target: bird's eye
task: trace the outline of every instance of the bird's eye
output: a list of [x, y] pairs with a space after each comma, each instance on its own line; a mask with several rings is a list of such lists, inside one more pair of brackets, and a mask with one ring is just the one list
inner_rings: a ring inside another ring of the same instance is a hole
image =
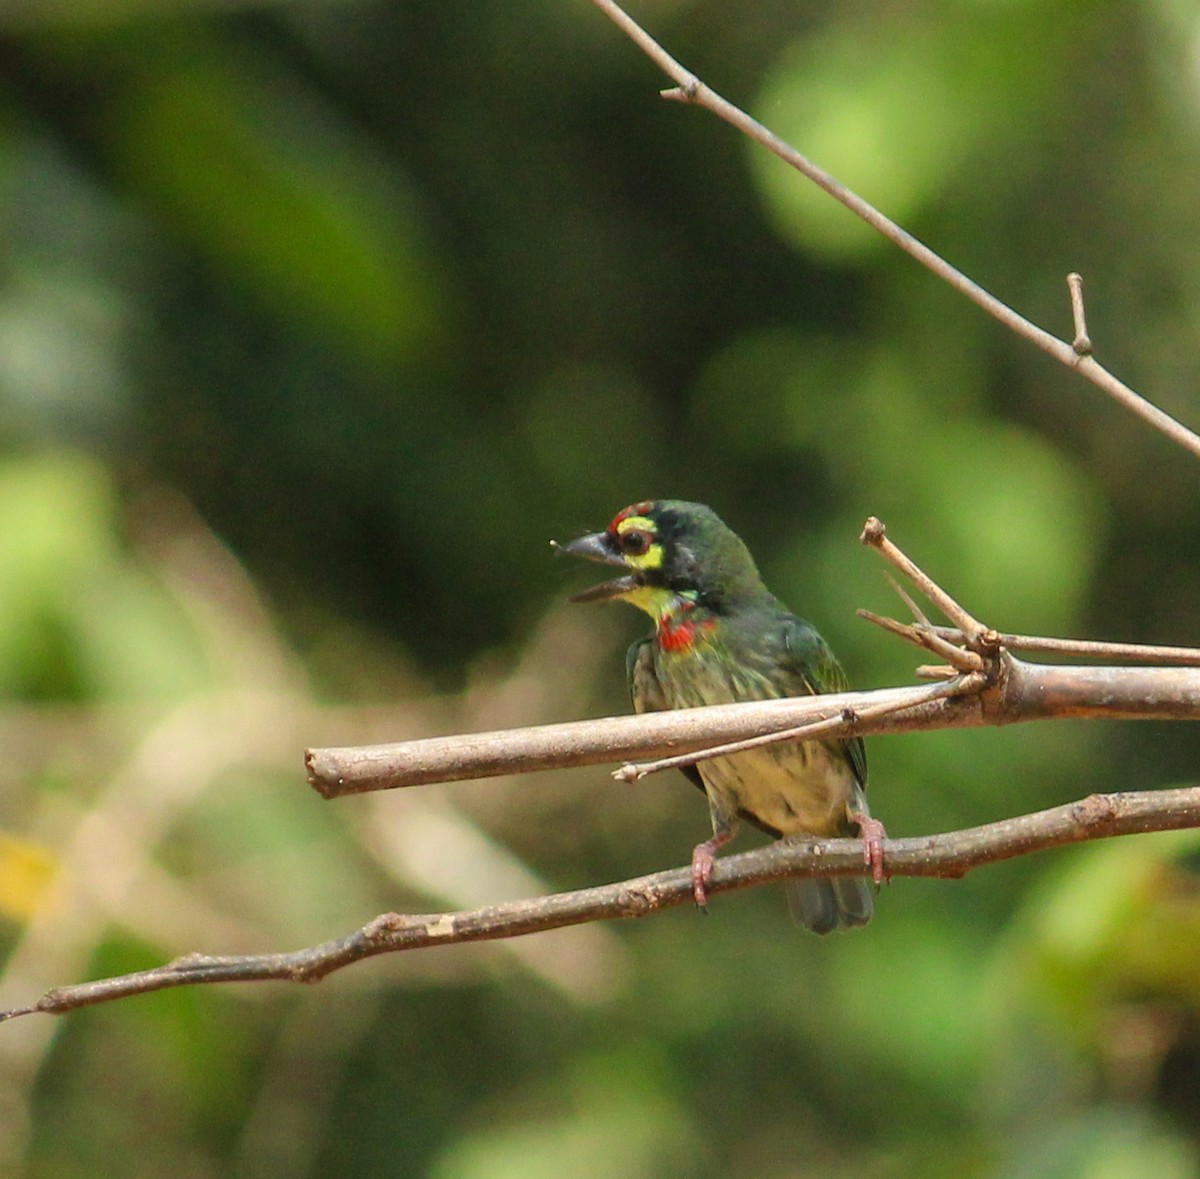
[[619, 541], [620, 547], [623, 553], [630, 556], [641, 556], [649, 549], [652, 538], [648, 532], [636, 529], [630, 529], [620, 534]]

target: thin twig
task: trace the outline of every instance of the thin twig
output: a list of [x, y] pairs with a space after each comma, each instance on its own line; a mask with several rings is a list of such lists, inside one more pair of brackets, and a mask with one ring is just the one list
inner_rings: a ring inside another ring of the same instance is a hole
[[[365, 958], [391, 952], [511, 937], [593, 921], [639, 917], [692, 902], [691, 869], [676, 869], [612, 884], [461, 912], [426, 915], [383, 914], [349, 935], [295, 952], [234, 957], [190, 955], [158, 968], [54, 989], [32, 1004], [0, 1012], [0, 1021], [37, 1013], [61, 1014], [87, 1006], [176, 986], [273, 980], [311, 983]], [[1074, 803], [957, 832], [886, 841], [887, 867], [890, 875], [956, 879], [974, 868], [1057, 846], [1133, 833], [1200, 827], [1200, 786], [1169, 790], [1093, 795]], [[797, 877], [866, 875], [860, 840], [841, 839], [810, 842], [784, 840], [760, 849], [716, 860], [708, 892], [712, 894]]]
[[[982, 658], [978, 653], [953, 644], [936, 633], [936, 629], [917, 604], [898, 581], [889, 574], [888, 579], [893, 589], [909, 609], [917, 623], [896, 632], [933, 653], [940, 655], [959, 671], [965, 673], [982, 670], [984, 663]], [[858, 615], [878, 624], [880, 616], [859, 610]]]
[[[857, 616], [906, 641], [925, 650], [929, 649], [921, 632], [914, 624], [903, 623], [889, 617], [881, 615], [864, 608], [859, 608], [856, 612]], [[942, 631], [948, 634], [962, 635], [956, 628], [942, 627]]]
[[921, 664], [914, 669], [915, 678], [922, 680], [940, 680], [949, 679], [959, 674], [955, 667], [948, 665], [935, 665]]
[[655, 773], [782, 742], [852, 736], [858, 733], [861, 722], [879, 718], [939, 699], [968, 695], [979, 691], [987, 685], [987, 677], [977, 672], [926, 689], [923, 698], [908, 702], [886, 701], [858, 710], [847, 708], [837, 715], [788, 729], [758, 735], [742, 740], [705, 748], [689, 753], [642, 763], [627, 763], [611, 773], [615, 780], [631, 783]]
[[1200, 458], [1200, 436], [1135, 392], [1088, 355], [1080, 355], [1074, 347], [1041, 328], [1002, 302], [753, 118], [708, 87], [669, 54], [613, 0], [591, 0], [610, 19], [615, 22], [678, 86], [662, 92], [664, 98], [703, 107], [768, 149], [833, 197], [866, 223], [1005, 326], [1105, 392], [1183, 448]]
[[901, 599], [908, 608], [916, 623], [927, 626], [931, 625], [926, 615], [909, 593], [903, 587], [898, 580], [889, 573], [884, 574], [894, 591]]
[[885, 525], [877, 518], [873, 516], [866, 521], [860, 538], [861, 542], [878, 550], [885, 559], [912, 581], [926, 598], [931, 602], [968, 637], [968, 643], [973, 645], [979, 642], [982, 636], [989, 634], [988, 630], [980, 623], [893, 543], [887, 538]]
[[861, 608], [856, 611], [857, 616], [925, 650], [940, 655], [948, 661], [953, 672], [964, 674], [981, 671], [984, 667], [984, 660], [979, 654], [956, 645], [938, 633], [939, 629], [961, 636], [960, 631], [954, 628], [936, 628], [925, 620], [916, 624], [906, 624]]
[[[1200, 666], [1200, 649], [1165, 645], [1130, 644], [1106, 641], [1070, 639], [1041, 636], [1030, 636], [1004, 633], [999, 635], [1000, 642], [1006, 649], [1031, 653], [1069, 655], [1084, 658], [1124, 659], [1134, 662], [1173, 666]], [[966, 641], [963, 632], [954, 627], [934, 627], [936, 634], [952, 643]], [[860, 610], [858, 614], [896, 633], [902, 633], [903, 625]]]
[[[1067, 655], [1080, 658], [1120, 659], [1138, 663], [1166, 666], [1200, 666], [1200, 648], [1165, 645], [1133, 644], [1107, 641], [1023, 635], [997, 632], [999, 644], [1007, 650], [1038, 654]], [[909, 625], [860, 607], [856, 612], [857, 616], [919, 647], [932, 650], [928, 639], [932, 635], [952, 645], [966, 643], [966, 635], [958, 628], [930, 624], [928, 633], [921, 626]], [[952, 675], [961, 668], [951, 667], [946, 669]]]

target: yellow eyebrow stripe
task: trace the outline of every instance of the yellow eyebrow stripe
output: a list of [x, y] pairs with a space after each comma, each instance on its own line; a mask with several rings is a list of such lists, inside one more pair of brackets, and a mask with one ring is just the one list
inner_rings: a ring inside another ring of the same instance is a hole
[[[655, 542], [640, 556], [627, 555], [623, 558], [628, 565], [639, 570], [653, 569], [661, 567], [664, 557], [663, 548], [660, 543]], [[655, 522], [644, 516], [631, 516], [623, 519], [617, 526], [617, 534], [621, 535], [630, 530], [638, 530], [647, 532], [652, 536], [656, 534]]]
[[655, 532], [655, 525], [648, 517], [642, 516], [631, 516], [623, 518], [618, 524], [617, 529], [619, 535], [631, 529], [637, 529], [649, 532], [652, 534]]

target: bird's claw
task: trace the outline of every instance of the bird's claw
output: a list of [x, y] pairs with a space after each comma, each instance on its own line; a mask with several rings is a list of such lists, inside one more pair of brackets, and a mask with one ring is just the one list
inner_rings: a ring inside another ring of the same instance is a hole
[[715, 852], [732, 838], [734, 833], [732, 830], [718, 830], [711, 839], [694, 847], [691, 870], [693, 898], [698, 908], [707, 913], [707, 891], [713, 869]]
[[707, 843], [702, 843], [694, 849], [691, 868], [693, 898], [698, 909], [707, 912], [707, 887], [710, 880], [714, 861], [713, 848]]
[[864, 813], [858, 812], [851, 815], [852, 820], [859, 825], [863, 844], [863, 853], [864, 863], [871, 868], [873, 881], [879, 886], [886, 880], [884, 844], [886, 837], [886, 831], [882, 822]]

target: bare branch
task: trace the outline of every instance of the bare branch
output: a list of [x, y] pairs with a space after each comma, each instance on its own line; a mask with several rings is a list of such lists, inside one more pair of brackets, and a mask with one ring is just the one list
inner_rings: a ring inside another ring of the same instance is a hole
[[[32, 1005], [0, 1012], [0, 1021], [38, 1012], [60, 1014], [87, 1006], [176, 986], [273, 980], [312, 983], [355, 962], [375, 955], [428, 947], [513, 937], [592, 921], [639, 917], [692, 902], [691, 869], [676, 869], [612, 884], [461, 912], [426, 915], [384, 914], [348, 935], [297, 952], [233, 957], [190, 955], [155, 969], [50, 990]], [[1071, 804], [952, 833], [886, 841], [887, 871], [894, 876], [957, 878], [974, 868], [1057, 846], [1126, 834], [1200, 827], [1200, 786], [1169, 790], [1093, 795]], [[766, 847], [716, 860], [708, 892], [713, 894], [795, 877], [867, 874], [860, 840], [782, 841]]]
[[305, 754], [309, 781], [326, 799], [368, 791], [561, 768], [667, 757], [844, 716], [848, 709], [856, 719], [844, 729], [846, 735], [925, 731], [1058, 718], [1200, 720], [1200, 668], [1042, 666], [1006, 656], [998, 683], [984, 694], [929, 700], [926, 687], [915, 686], [741, 703], [359, 747], [311, 749]]
[[923, 664], [914, 669], [915, 677], [921, 680], [942, 680], [952, 678], [958, 673], [954, 667], [948, 664], [936, 665]]
[[[1200, 666], [1200, 648], [1026, 635], [996, 632], [999, 645], [1006, 650], [1089, 658], [1117, 659], [1130, 662], [1171, 666]], [[980, 661], [964, 662], [964, 656], [974, 655], [961, 647], [968, 639], [957, 627], [939, 626], [927, 623], [907, 624], [860, 607], [856, 612], [857, 616], [923, 649], [943, 654], [951, 665], [940, 669], [918, 668], [916, 674], [920, 679], [926, 671], [936, 671], [939, 679], [978, 669], [983, 665]]]
[[955, 643], [939, 634], [940, 630], [952, 635], [960, 636], [960, 643], [966, 642], [956, 628], [937, 628], [924, 619], [916, 624], [905, 624], [862, 608], [856, 611], [859, 617], [929, 652], [940, 655], [946, 660], [950, 674], [967, 674], [983, 670], [985, 665], [982, 656]]
[[662, 93], [666, 99], [702, 106], [781, 158], [890, 241], [1011, 330], [1095, 385], [1177, 444], [1200, 458], [1200, 436], [1135, 392], [1099, 364], [1091, 354], [1081, 355], [1073, 346], [1041, 328], [998, 299], [746, 113], [709, 88], [672, 57], [613, 0], [591, 1], [633, 40], [678, 86]]
[[885, 703], [904, 710], [891, 720], [866, 721], [855, 728], [862, 733], [983, 724], [979, 706], [974, 700], [924, 702], [926, 687], [911, 686], [871, 691], [741, 703], [436, 738], [361, 747], [309, 749], [304, 755], [310, 784], [327, 799], [367, 791], [526, 772], [662, 757], [840, 716], [847, 707], [857, 712]]

